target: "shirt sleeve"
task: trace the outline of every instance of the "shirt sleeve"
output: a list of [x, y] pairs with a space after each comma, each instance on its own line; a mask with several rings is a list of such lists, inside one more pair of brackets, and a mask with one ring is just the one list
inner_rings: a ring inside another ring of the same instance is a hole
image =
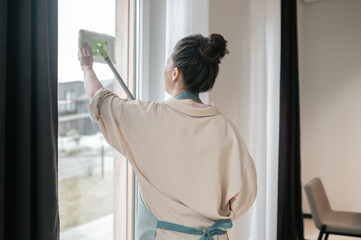
[[103, 134], [107, 142], [114, 148], [124, 156], [128, 145], [128, 141], [125, 135], [122, 125], [119, 120], [119, 116], [118, 112], [123, 109], [129, 100], [118, 97], [118, 96], [110, 91], [109, 91], [104, 88], [100, 88], [94, 95], [90, 102], [89, 106], [89, 110], [91, 121], [99, 123]]
[[254, 162], [251, 158], [251, 160], [248, 166], [245, 170], [243, 176], [243, 184], [241, 189], [230, 201], [231, 208], [234, 214], [234, 220], [242, 216], [252, 205], [256, 197], [257, 193], [257, 178], [256, 171], [254, 163]]

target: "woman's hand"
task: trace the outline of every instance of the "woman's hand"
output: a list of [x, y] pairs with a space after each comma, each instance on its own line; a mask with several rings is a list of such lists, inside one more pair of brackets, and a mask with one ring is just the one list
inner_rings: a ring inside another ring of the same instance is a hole
[[80, 62], [80, 64], [82, 71], [84, 71], [88, 69], [92, 69], [93, 65], [93, 61], [92, 48], [87, 44], [89, 43], [86, 43], [79, 49], [78, 54], [78, 58]]

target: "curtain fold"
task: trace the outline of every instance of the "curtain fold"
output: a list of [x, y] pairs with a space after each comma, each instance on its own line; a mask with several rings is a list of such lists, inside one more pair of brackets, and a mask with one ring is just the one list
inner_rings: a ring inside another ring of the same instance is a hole
[[5, 147], [4, 149], [5, 141], [5, 96], [6, 81], [3, 81], [3, 79], [6, 79], [6, 46], [7, 14], [3, 9], [7, 9], [7, 1], [0, 0], [0, 239], [4, 239], [4, 225], [5, 219], [4, 212], [5, 208], [3, 200], [4, 198], [4, 192], [5, 186], [4, 177], [5, 171], [4, 173], [5, 159]]
[[280, 96], [280, 117], [279, 150], [278, 210], [277, 235], [277, 240], [290, 240], [288, 239], [299, 240], [304, 239], [303, 230], [302, 202], [301, 193], [301, 177], [300, 154], [300, 130], [299, 95], [298, 62], [297, 25], [297, 0], [281, 0], [281, 73]]
[[57, 8], [59, 3], [55, 0], [23, 0], [11, 1], [1, 0], [0, 14], [1, 18], [0, 45], [0, 84], [1, 88], [0, 139], [0, 185], [0, 209], [1, 213], [0, 228], [0, 239], [23, 240], [46, 240], [59, 239], [59, 223], [57, 185], [57, 134], [58, 130], [57, 95], [57, 54], [58, 38], [57, 33], [58, 25]]
[[[173, 49], [178, 41], [184, 37], [188, 36], [192, 34], [201, 34], [206, 37], [210, 36], [209, 35], [209, 0], [199, 0], [195, 1], [191, 0], [175, 0], [171, 1], [166, 1], [166, 43], [165, 50], [166, 54], [165, 59], [169, 57], [173, 51]], [[209, 97], [208, 91], [204, 93], [200, 93], [200, 97], [204, 103], [208, 103]], [[165, 100], [169, 97], [167, 93], [165, 93]], [[183, 14], [178, 14], [181, 12]]]
[[278, 178], [278, 160], [279, 118], [279, 106], [280, 52], [281, 45], [280, 38], [280, 0], [250, 1], [250, 32], [249, 36], [250, 40], [249, 67], [249, 102], [250, 106], [248, 123], [249, 129], [249, 141], [250, 151], [255, 161], [257, 172], [258, 189], [257, 198], [249, 214], [250, 222], [250, 231], [248, 239], [255, 240], [265, 239], [266, 240], [272, 240], [276, 238], [277, 206]]
[[[243, 216], [234, 222], [234, 226], [229, 233], [230, 239], [267, 240], [274, 240], [277, 236], [277, 202], [278, 180], [278, 149], [279, 125], [280, 39], [280, 0], [241, 1], [232, 0], [219, 1], [215, 0], [210, 3], [210, 32], [220, 32], [228, 41], [230, 53], [222, 62], [221, 69], [214, 88], [210, 94], [210, 99], [215, 102], [219, 109], [235, 123], [254, 160], [257, 173], [257, 197], [251, 209]], [[227, 17], [219, 16], [219, 12], [227, 12]]]

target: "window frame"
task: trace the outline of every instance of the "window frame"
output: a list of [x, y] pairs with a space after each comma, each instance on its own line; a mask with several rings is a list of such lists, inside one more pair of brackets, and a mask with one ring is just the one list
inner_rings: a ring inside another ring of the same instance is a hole
[[[140, 50], [139, 46], [141, 42], [139, 38], [140, 26], [140, 10], [141, 0], [116, 0], [116, 32], [115, 55], [116, 59], [116, 63], [115, 67], [124, 80], [132, 94], [137, 99], [139, 95], [139, 64]], [[120, 153], [114, 152], [114, 207], [113, 240], [135, 240], [135, 225], [137, 209], [138, 187], [138, 182], [134, 170], [128, 161]], [[114, 81], [114, 92], [120, 96], [126, 98], [126, 96], [118, 82]]]

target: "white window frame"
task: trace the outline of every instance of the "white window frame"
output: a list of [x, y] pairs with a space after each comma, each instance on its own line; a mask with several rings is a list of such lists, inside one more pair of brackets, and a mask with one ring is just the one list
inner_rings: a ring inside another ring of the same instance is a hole
[[[138, 35], [137, 16], [139, 16], [138, 11], [138, 0], [116, 0], [116, 41], [115, 45], [116, 69], [125, 81], [126, 84], [136, 99], [138, 95], [137, 88], [137, 67], [138, 57], [137, 53]], [[133, 169], [129, 162], [120, 154], [114, 151], [114, 207], [113, 240], [135, 240], [135, 220], [137, 208], [137, 201], [138, 183]], [[115, 80], [114, 91], [121, 97], [127, 97], [119, 84]]]

